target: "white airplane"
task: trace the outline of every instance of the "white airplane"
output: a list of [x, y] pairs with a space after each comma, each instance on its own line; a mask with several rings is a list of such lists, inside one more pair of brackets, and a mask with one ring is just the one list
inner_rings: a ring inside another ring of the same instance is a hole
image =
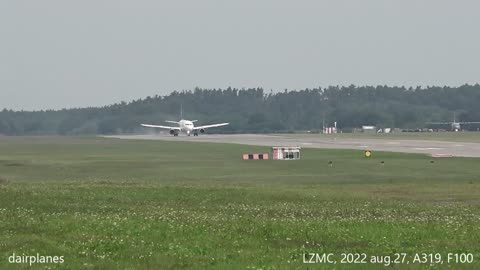
[[177, 124], [180, 126], [176, 127], [159, 125], [141, 124], [142, 126], [147, 127], [166, 129], [169, 129], [171, 135], [176, 136], [181, 132], [185, 132], [189, 137], [193, 132], [194, 136], [198, 136], [199, 132], [203, 134], [207, 128], [219, 127], [229, 125], [229, 123], [224, 123], [207, 125], [199, 126], [195, 127], [193, 123], [199, 120], [185, 120], [183, 119], [179, 121], [172, 121], [168, 120], [164, 122]]
[[430, 122], [426, 124], [437, 125], [451, 125], [451, 130], [457, 132], [461, 130], [461, 125], [467, 124], [480, 124], [480, 122], [457, 122], [456, 119], [456, 115], [454, 111], [453, 118], [453, 122]]

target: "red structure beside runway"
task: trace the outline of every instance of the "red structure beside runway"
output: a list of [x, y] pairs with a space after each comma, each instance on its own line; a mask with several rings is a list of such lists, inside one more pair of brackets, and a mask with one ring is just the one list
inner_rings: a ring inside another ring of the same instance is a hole
[[244, 159], [242, 160], [258, 160], [269, 159], [269, 154], [267, 153], [260, 154], [256, 153], [254, 154], [243, 154], [242, 158]]

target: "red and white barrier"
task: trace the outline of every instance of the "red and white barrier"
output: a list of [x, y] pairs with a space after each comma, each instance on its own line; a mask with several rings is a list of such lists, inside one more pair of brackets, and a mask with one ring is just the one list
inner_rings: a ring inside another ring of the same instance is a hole
[[257, 154], [259, 153], [256, 153], [252, 154], [243, 154], [242, 156], [243, 160], [260, 160], [269, 159], [269, 154], [267, 153]]

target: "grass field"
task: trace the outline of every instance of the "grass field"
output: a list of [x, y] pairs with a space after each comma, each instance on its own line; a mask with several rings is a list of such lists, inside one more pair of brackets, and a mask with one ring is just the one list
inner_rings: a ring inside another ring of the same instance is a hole
[[[241, 145], [153, 141], [137, 141], [97, 138], [55, 137], [0, 137], [0, 269], [32, 269], [25, 264], [8, 264], [8, 257], [14, 254], [64, 256], [64, 264], [35, 264], [33, 269], [173, 269], [183, 268], [208, 269], [384, 269], [384, 264], [341, 264], [341, 253], [362, 253], [380, 256], [407, 253], [408, 264], [390, 264], [396, 269], [480, 269], [480, 159], [465, 158], [432, 159], [423, 155], [375, 152], [371, 159], [363, 158], [363, 151], [303, 149], [301, 161], [241, 161], [240, 157], [243, 152], [268, 152], [269, 148]], [[337, 264], [303, 264], [304, 253], [334, 253]], [[412, 263], [415, 253], [441, 253], [444, 264]], [[447, 253], [473, 253], [473, 264], [447, 263]]]

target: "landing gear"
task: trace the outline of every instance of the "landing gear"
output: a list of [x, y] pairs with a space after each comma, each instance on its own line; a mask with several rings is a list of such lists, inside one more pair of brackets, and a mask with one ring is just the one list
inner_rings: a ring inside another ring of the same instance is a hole
[[198, 136], [198, 132], [196, 132], [195, 131], [194, 136]]
[[173, 136], [178, 136], [178, 133], [174, 133]]

